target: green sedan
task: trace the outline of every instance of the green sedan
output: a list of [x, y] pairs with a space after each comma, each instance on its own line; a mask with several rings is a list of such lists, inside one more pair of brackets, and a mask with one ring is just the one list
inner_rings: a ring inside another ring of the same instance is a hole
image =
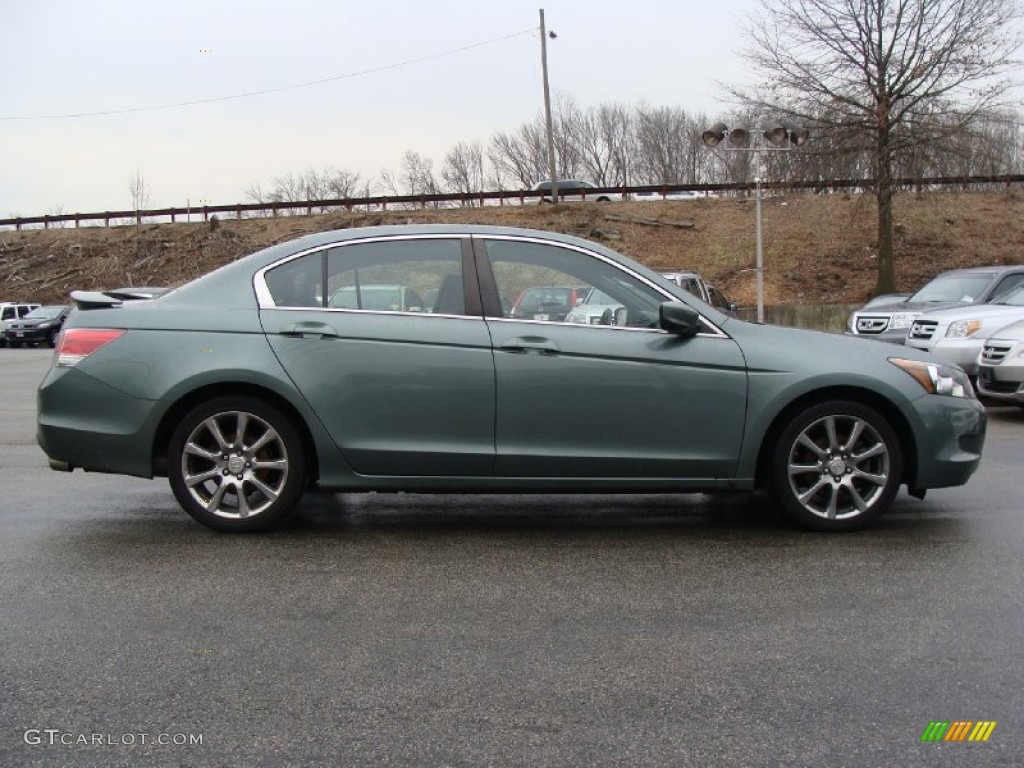
[[[815, 530], [840, 531], [863, 528], [884, 513], [902, 484], [919, 497], [926, 489], [964, 484], [979, 465], [987, 421], [964, 372], [919, 351], [852, 338], [747, 323], [722, 313], [647, 268], [593, 242], [547, 232], [482, 226], [401, 226], [323, 232], [259, 251], [153, 300], [127, 302], [117, 295], [79, 292], [38, 395], [38, 439], [53, 468], [166, 477], [181, 506], [199, 522], [221, 531], [251, 531], [268, 527], [290, 512], [310, 484], [345, 491], [475, 492], [714, 492], [767, 488], [796, 523]], [[583, 324], [535, 316], [513, 317], [510, 300], [542, 285], [601, 291], [617, 305], [605, 324]], [[381, 285], [395, 295], [423, 299], [382, 301]]]

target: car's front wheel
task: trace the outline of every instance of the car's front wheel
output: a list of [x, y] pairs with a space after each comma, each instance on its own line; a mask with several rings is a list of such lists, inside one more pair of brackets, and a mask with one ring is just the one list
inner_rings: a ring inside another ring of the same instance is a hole
[[59, 333], [59, 329], [52, 329], [47, 335], [47, 343], [50, 348], [55, 348], [56, 346]]
[[829, 401], [814, 405], [795, 415], [779, 434], [771, 456], [771, 478], [774, 494], [787, 514], [800, 525], [814, 530], [831, 531], [857, 530], [870, 525], [889, 507], [898, 490], [902, 475], [902, 455], [897, 434], [885, 417], [874, 409], [854, 401]]
[[301, 495], [307, 479], [302, 442], [292, 422], [275, 407], [255, 398], [230, 396], [213, 399], [196, 407], [181, 420], [170, 441], [168, 471], [170, 485], [179, 503], [198, 522], [220, 531], [239, 532], [260, 530], [270, 526], [291, 511]]

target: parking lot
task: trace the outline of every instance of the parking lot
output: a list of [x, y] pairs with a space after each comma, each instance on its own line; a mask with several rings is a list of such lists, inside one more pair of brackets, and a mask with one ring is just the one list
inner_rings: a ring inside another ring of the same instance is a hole
[[[851, 535], [801, 533], [772, 514], [761, 496], [455, 496], [310, 494], [284, 527], [267, 535], [221, 536], [194, 523], [176, 504], [165, 481], [50, 471], [34, 439], [34, 390], [51, 359], [49, 349], [0, 350], [0, 424], [2, 656], [0, 660], [0, 765], [675, 766], [1018, 766], [1024, 753], [1024, 520], [1021, 489], [1024, 409], [993, 408], [982, 467], [967, 486], [931, 492], [923, 503], [903, 493], [876, 529]], [[997, 721], [987, 742], [921, 742], [932, 721]]]

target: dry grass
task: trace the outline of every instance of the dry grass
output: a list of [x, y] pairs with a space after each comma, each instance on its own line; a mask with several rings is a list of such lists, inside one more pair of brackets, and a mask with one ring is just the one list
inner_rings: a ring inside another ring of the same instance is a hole
[[[606, 244], [654, 268], [683, 267], [696, 269], [742, 305], [755, 302], [754, 202], [750, 199], [707, 199], [695, 201], [497, 207], [372, 213], [332, 213], [314, 216], [221, 221], [215, 230], [206, 224], [145, 224], [141, 227], [0, 231], [0, 300], [64, 301], [70, 290], [136, 285], [176, 285], [267, 245], [311, 232], [368, 225], [439, 222], [493, 224], [555, 231], [599, 239], [607, 232]], [[870, 295], [876, 279], [876, 224], [874, 200], [864, 195], [800, 195], [766, 198], [763, 209], [767, 304], [856, 303]], [[911, 291], [942, 270], [968, 265], [1024, 263], [1024, 197], [1012, 191], [998, 192], [904, 194], [895, 199], [897, 288]], [[606, 213], [695, 223], [694, 229], [658, 227], [604, 219]]]

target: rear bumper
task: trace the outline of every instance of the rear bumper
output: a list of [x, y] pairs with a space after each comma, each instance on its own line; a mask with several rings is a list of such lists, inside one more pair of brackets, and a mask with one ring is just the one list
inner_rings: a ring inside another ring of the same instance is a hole
[[135, 398], [74, 368], [50, 368], [37, 393], [37, 441], [49, 459], [51, 468], [62, 472], [80, 468], [90, 471], [127, 474], [146, 478], [153, 477], [151, 450], [156, 422], [154, 401]]

